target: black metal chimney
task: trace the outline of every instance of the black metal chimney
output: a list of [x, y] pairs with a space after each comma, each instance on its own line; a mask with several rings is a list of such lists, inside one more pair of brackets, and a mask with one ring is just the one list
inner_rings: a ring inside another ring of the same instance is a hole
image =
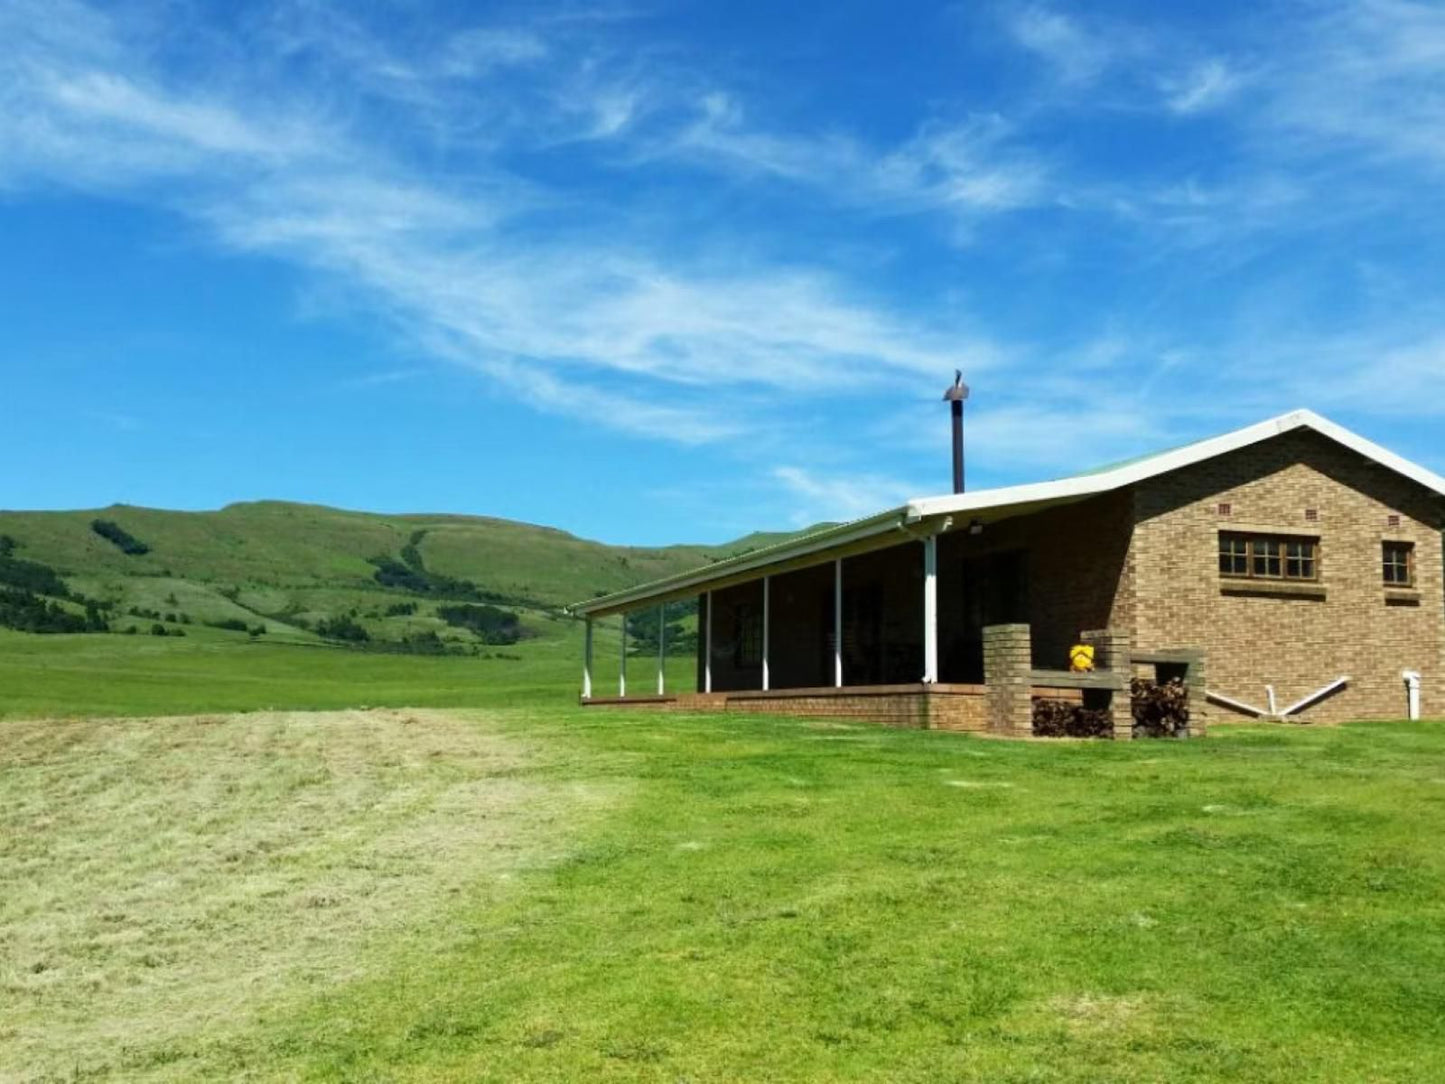
[[943, 399], [950, 403], [952, 423], [953, 485], [953, 493], [958, 494], [965, 492], [963, 428], [963, 405], [969, 394], [969, 388], [962, 382], [961, 371], [955, 370], [955, 383], [946, 390]]

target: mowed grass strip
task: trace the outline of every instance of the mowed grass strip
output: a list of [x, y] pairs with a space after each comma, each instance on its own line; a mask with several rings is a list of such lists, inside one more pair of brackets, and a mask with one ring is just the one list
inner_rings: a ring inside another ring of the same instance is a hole
[[1445, 727], [1414, 723], [1319, 730], [1239, 728], [1194, 743], [1021, 743], [758, 718], [681, 717], [558, 709], [496, 714], [496, 725], [550, 751], [527, 772], [554, 787], [618, 787], [629, 796], [579, 837], [562, 862], [521, 872], [516, 892], [462, 899], [446, 921], [457, 936], [400, 943], [367, 973], [319, 992], [304, 1010], [267, 1014], [249, 1032], [190, 1047], [190, 1072], [214, 1076], [320, 1080], [521, 1081], [605, 1080], [1358, 1081], [1445, 1079], [1439, 1023], [1445, 990]]
[[554, 861], [570, 832], [603, 800], [604, 788], [561, 788], [526, 775], [528, 745], [473, 721], [429, 710], [0, 723], [0, 1081], [33, 1081], [148, 1076], [190, 1078], [196, 1051], [250, 1025], [262, 1008], [273, 1014], [308, 1001], [317, 989], [372, 976], [380, 961], [456, 935], [448, 921], [462, 893], [474, 905], [532, 864]]

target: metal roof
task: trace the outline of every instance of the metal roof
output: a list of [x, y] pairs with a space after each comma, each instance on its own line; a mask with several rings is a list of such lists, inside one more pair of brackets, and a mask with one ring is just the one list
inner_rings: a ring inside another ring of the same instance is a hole
[[1297, 410], [1222, 435], [1094, 471], [1051, 481], [916, 499], [870, 517], [805, 535], [696, 569], [567, 607], [570, 613], [583, 616], [602, 616], [695, 593], [726, 581], [737, 582], [751, 572], [866, 543], [894, 533], [926, 533], [928, 522], [966, 515], [986, 521], [1021, 514], [1106, 493], [1300, 429], [1314, 431], [1444, 497], [1445, 477], [1407, 460], [1309, 410]]

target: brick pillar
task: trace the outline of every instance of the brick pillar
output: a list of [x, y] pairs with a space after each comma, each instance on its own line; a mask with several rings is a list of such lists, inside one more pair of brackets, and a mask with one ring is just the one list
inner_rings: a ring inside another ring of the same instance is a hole
[[1127, 676], [1133, 673], [1131, 658], [1132, 646], [1130, 634], [1125, 630], [1113, 628], [1080, 632], [1080, 642], [1095, 648], [1095, 664], [1097, 670], [1121, 673]]
[[1032, 734], [1031, 657], [1030, 626], [1026, 624], [1006, 624], [983, 628], [984, 677], [987, 690], [989, 730], [1015, 734]]
[[1186, 662], [1187, 668], [1184, 680], [1188, 691], [1190, 720], [1189, 725], [1189, 737], [1193, 738], [1206, 736], [1209, 711], [1206, 695], [1207, 677], [1207, 657], [1204, 649], [1192, 649], [1186, 653]]
[[1095, 648], [1095, 671], [1117, 676], [1124, 684], [1124, 691], [1089, 690], [1085, 697], [1085, 706], [1110, 712], [1114, 740], [1133, 740], [1133, 719], [1128, 684], [1132, 674], [1132, 646], [1130, 634], [1124, 629], [1106, 628], [1080, 632], [1080, 642]]

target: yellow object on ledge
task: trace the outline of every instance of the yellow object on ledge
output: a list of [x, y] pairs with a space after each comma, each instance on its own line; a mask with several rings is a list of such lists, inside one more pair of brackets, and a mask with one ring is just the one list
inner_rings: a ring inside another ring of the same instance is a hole
[[1095, 650], [1093, 646], [1079, 644], [1072, 647], [1069, 652], [1070, 670], [1079, 673], [1091, 672], [1095, 670]]

